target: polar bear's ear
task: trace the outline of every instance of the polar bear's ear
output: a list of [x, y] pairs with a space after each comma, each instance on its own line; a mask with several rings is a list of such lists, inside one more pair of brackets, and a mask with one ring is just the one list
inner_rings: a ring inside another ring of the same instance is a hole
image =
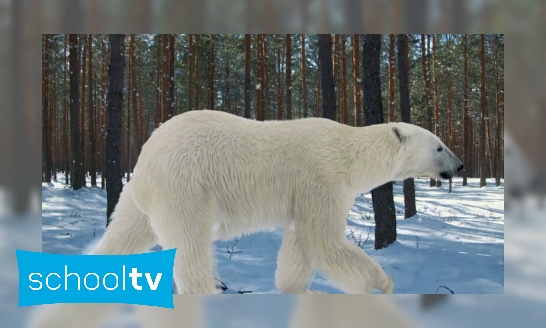
[[392, 131], [394, 134], [402, 144], [403, 143], [406, 141], [407, 137], [407, 136], [402, 133], [401, 129], [397, 127], [393, 127], [392, 130]]

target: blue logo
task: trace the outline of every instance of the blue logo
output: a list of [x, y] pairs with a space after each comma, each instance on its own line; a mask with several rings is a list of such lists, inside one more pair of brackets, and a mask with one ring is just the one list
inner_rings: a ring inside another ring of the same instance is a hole
[[16, 250], [19, 274], [19, 306], [27, 306], [58, 303], [121, 303], [173, 308], [172, 279], [176, 248], [165, 251], [127, 255], [71, 255], [51, 254]]

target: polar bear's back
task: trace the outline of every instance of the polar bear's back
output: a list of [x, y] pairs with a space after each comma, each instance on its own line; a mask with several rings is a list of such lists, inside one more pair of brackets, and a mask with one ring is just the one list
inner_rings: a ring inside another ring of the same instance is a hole
[[[316, 162], [322, 160], [322, 156], [317, 156], [316, 149], [325, 146], [324, 136], [331, 136], [341, 125], [332, 121], [314, 118], [290, 121], [272, 121], [258, 122], [218, 111], [200, 110], [185, 113], [172, 118], [155, 131], [144, 145], [136, 165], [133, 182], [141, 186], [136, 188], [143, 203], [148, 203], [158, 197], [169, 197], [173, 195], [163, 195], [164, 190], [182, 190], [189, 193], [195, 193], [199, 190], [204, 190], [212, 195], [227, 212], [236, 209], [258, 210], [262, 213], [248, 213], [249, 215], [280, 216], [285, 215], [297, 189], [313, 183], [329, 169]], [[243, 213], [231, 213], [238, 216]]]

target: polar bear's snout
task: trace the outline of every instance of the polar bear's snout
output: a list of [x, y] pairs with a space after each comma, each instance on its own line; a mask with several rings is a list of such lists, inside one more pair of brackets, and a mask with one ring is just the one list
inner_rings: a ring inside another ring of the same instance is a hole
[[447, 166], [447, 168], [441, 171], [439, 175], [443, 179], [450, 179], [455, 176], [456, 176], [464, 169], [464, 165], [460, 159], [450, 151], [451, 150], [446, 149], [447, 160], [446, 158], [443, 162], [443, 166]]

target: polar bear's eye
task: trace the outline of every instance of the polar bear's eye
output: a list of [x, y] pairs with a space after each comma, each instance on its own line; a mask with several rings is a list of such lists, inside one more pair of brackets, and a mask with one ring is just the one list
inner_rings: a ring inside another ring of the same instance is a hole
[[442, 145], [441, 147], [440, 145], [437, 149], [438, 152], [441, 152], [443, 149]]

